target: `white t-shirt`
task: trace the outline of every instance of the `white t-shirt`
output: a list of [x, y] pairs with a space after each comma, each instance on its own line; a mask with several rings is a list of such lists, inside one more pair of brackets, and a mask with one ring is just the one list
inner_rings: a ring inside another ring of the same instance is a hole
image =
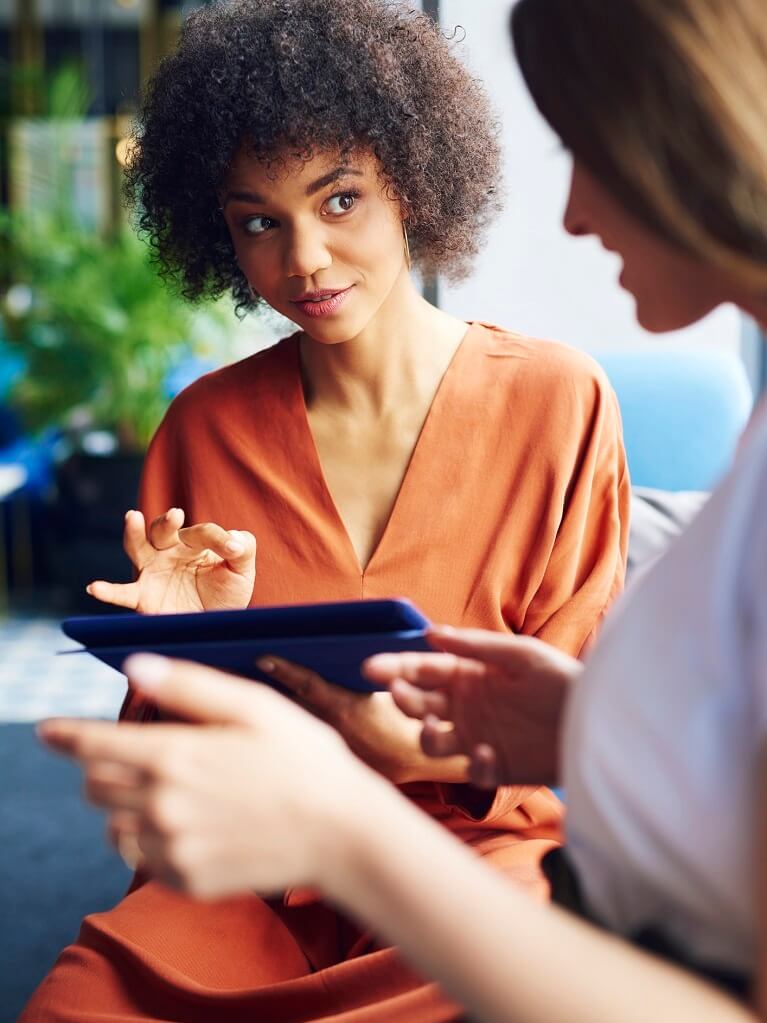
[[567, 847], [589, 906], [605, 925], [626, 936], [645, 926], [658, 926], [701, 964], [752, 972], [756, 966], [756, 914], [755, 879], [759, 756], [767, 735], [767, 407], [762, 404], [743, 440], [734, 467], [689, 528], [668, 551], [622, 598], [607, 624], [570, 701], [566, 717], [563, 758], [568, 807]]

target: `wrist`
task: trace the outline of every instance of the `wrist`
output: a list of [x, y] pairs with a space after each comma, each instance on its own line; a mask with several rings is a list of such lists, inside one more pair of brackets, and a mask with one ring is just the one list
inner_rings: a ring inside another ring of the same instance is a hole
[[347, 785], [345, 798], [332, 800], [332, 806], [321, 813], [321, 828], [315, 853], [316, 875], [312, 883], [318, 886], [329, 899], [349, 909], [358, 905], [368, 878], [381, 858], [387, 856], [387, 843], [393, 834], [402, 833], [397, 821], [404, 811], [416, 812], [388, 779], [357, 761], [346, 777], [352, 781]]

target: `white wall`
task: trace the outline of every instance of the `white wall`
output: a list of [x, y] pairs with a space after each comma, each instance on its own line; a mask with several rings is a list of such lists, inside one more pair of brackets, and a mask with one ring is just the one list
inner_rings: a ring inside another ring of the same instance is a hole
[[488, 240], [472, 278], [457, 287], [441, 282], [439, 305], [461, 317], [485, 319], [536, 336], [559, 339], [591, 351], [633, 343], [645, 344], [702, 342], [740, 349], [741, 316], [732, 308], [721, 309], [696, 326], [661, 339], [642, 330], [633, 319], [633, 300], [616, 285], [620, 264], [618, 258], [604, 252], [595, 240], [570, 238], [560, 225], [566, 198], [569, 160], [531, 102], [515, 65], [508, 30], [509, 0], [441, 0], [441, 20], [444, 31], [460, 24], [467, 33], [459, 52], [485, 83], [503, 122], [507, 195], [506, 208]]

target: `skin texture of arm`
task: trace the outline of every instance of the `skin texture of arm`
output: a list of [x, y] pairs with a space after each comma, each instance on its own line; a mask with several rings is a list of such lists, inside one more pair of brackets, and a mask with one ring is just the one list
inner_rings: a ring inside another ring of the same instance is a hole
[[110, 811], [110, 830], [115, 842], [132, 837], [153, 876], [201, 898], [216, 898], [251, 889], [270, 895], [292, 885], [311, 885], [397, 945], [421, 972], [440, 981], [475, 1017], [493, 1023], [646, 1023], [647, 1019], [731, 1023], [761, 1018], [706, 983], [554, 908], [537, 905], [484, 864], [349, 752], [336, 732], [265, 687], [245, 683], [195, 665], [142, 656], [128, 662], [133, 684], [166, 710], [204, 727], [159, 724], [151, 729], [100, 722], [64, 721], [43, 724], [39, 733], [50, 746], [81, 761], [90, 800]]
[[[423, 974], [434, 977], [477, 1018], [493, 1023], [646, 1023], [650, 1020], [694, 1020], [698, 1023], [733, 1023], [761, 1018], [692, 975], [656, 959], [554, 907], [538, 905], [513, 888], [426, 819], [388, 793], [376, 802], [375, 834], [371, 834], [370, 820], [346, 817], [344, 862], [326, 881], [329, 896], [397, 944]], [[479, 904], [483, 913], [471, 912]]]

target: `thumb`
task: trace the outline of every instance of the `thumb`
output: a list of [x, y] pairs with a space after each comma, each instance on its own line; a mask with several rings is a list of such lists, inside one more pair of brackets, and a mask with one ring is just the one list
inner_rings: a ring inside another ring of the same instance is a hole
[[169, 659], [152, 654], [135, 654], [126, 659], [123, 666], [133, 689], [147, 696], [159, 707], [186, 721], [204, 724], [235, 724], [252, 726], [258, 724], [262, 714], [277, 701], [283, 699], [266, 686], [255, 682], [243, 680], [197, 663]]
[[86, 591], [89, 595], [102, 602], [135, 610], [137, 609], [140, 597], [140, 587], [138, 582], [123, 584], [117, 584], [102, 580], [97, 580], [86, 586]]

